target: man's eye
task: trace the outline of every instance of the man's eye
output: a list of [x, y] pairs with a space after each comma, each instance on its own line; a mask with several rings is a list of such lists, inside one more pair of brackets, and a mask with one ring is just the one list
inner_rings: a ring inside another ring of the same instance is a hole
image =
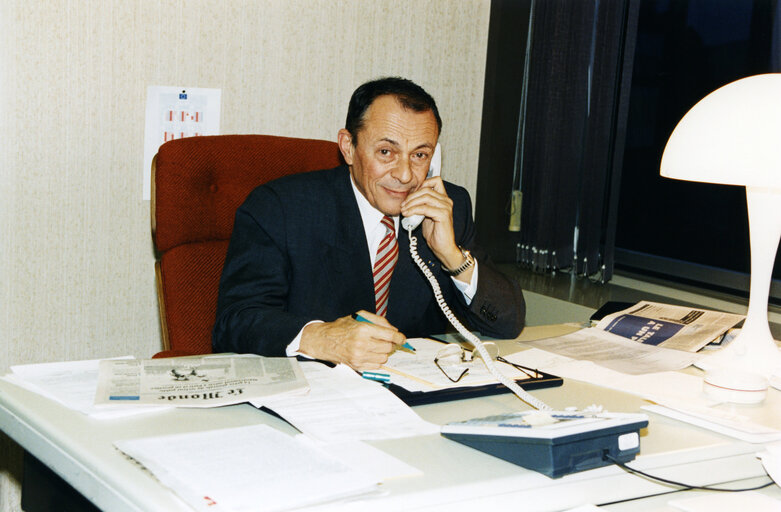
[[386, 149], [380, 149], [379, 152], [381, 155], [386, 156], [390, 155], [390, 150]]

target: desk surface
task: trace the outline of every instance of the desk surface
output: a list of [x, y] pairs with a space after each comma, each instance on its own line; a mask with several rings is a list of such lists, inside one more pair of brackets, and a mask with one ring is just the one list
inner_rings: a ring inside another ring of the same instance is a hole
[[[212, 409], [173, 409], [123, 419], [95, 420], [4, 381], [0, 381], [0, 428], [33, 455], [45, 463], [101, 509], [115, 511], [190, 511], [174, 494], [112, 447], [116, 440], [265, 423], [290, 434], [297, 432], [288, 423], [246, 404]], [[370, 442], [375, 446], [423, 471], [423, 476], [395, 479], [382, 484], [383, 496], [338, 504], [338, 510], [452, 510], [454, 504], [501, 510], [522, 504], [525, 511], [562, 510], [585, 503], [600, 504], [670, 492], [675, 488], [651, 482], [611, 466], [552, 479], [435, 435], [402, 439]], [[649, 413], [649, 427], [641, 432], [641, 453], [631, 465], [660, 476], [698, 485], [713, 485], [766, 475], [755, 454], [762, 446], [742, 442], [696, 427]], [[533, 394], [555, 408], [582, 407], [597, 403], [612, 411], [637, 412], [646, 403], [637, 397], [568, 379], [561, 388], [534, 390]], [[437, 424], [529, 408], [509, 394], [415, 407], [415, 411], [424, 419]], [[781, 392], [772, 390], [764, 407], [781, 408]], [[526, 334], [530, 339], [551, 333], [541, 328], [528, 328]]]

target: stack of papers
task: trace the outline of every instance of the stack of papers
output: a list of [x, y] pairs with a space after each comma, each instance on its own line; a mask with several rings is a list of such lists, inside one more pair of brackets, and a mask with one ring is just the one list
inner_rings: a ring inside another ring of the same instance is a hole
[[363, 471], [356, 470], [325, 452], [303, 436], [292, 437], [265, 425], [254, 425], [245, 427], [118, 441], [114, 444], [126, 454], [142, 464], [159, 480], [197, 510], [241, 512], [253, 510], [278, 511], [319, 503], [374, 491], [380, 480]]

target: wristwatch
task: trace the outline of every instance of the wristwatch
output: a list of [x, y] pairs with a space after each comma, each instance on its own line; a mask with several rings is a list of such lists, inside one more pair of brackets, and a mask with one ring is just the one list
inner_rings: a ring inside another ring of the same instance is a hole
[[441, 265], [443, 271], [447, 274], [454, 277], [459, 275], [475, 264], [475, 261], [469, 251], [460, 246], [457, 246], [464, 258], [464, 262], [457, 268], [452, 270], [445, 267], [446, 266]]

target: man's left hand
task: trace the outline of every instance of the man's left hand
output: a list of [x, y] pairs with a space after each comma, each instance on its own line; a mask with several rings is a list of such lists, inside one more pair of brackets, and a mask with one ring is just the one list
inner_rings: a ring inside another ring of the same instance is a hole
[[[406, 217], [414, 215], [424, 215], [425, 217], [421, 227], [423, 236], [435, 255], [446, 268], [455, 269], [463, 263], [463, 256], [455, 241], [453, 222], [453, 202], [447, 194], [442, 179], [437, 176], [426, 180], [419, 189], [409, 195], [401, 205], [401, 214]], [[465, 272], [457, 277], [467, 282], [471, 276], [471, 272]]]

